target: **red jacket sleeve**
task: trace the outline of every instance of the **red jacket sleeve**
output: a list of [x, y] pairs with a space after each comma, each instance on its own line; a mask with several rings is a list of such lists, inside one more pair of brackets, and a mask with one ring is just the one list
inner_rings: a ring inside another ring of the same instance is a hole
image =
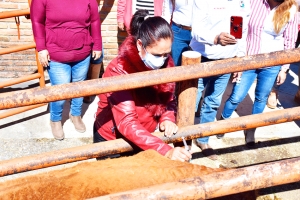
[[164, 156], [172, 147], [166, 144], [159, 138], [153, 135], [142, 126], [138, 119], [138, 116], [135, 109], [135, 103], [133, 99], [132, 95], [130, 91], [121, 91], [112, 93], [109, 99], [112, 109], [112, 111], [117, 128], [121, 134], [125, 136], [129, 140], [139, 147], [144, 150], [151, 149], [155, 150]]

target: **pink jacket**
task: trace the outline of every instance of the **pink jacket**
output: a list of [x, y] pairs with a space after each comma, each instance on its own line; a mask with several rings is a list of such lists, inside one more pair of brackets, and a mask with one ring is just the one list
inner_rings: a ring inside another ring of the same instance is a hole
[[[136, 1], [134, 0], [118, 0], [117, 11], [117, 22], [119, 23], [123, 22], [127, 30], [128, 31], [130, 27], [130, 23], [132, 16], [135, 13], [132, 13], [132, 3]], [[164, 0], [154, 0], [154, 15], [156, 16], [160, 16], [162, 15], [163, 1]]]

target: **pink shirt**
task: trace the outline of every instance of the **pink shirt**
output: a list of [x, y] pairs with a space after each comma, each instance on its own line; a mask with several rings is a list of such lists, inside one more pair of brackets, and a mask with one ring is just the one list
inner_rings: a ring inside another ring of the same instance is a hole
[[[274, 26], [272, 21], [276, 7], [272, 11], [269, 5], [266, 0], [250, 0], [252, 11], [248, 27], [247, 46], [247, 55], [253, 55], [263, 53], [267, 53], [282, 50], [294, 48], [297, 37], [298, 31], [298, 22], [295, 5], [290, 10], [290, 19], [286, 25], [282, 29], [277, 35], [274, 30]], [[289, 64], [282, 67], [288, 68]]]
[[39, 0], [32, 0], [30, 11], [31, 11], [31, 18], [34, 36], [37, 50], [39, 51], [47, 49], [50, 55], [51, 60], [64, 63], [79, 61], [84, 59], [91, 54], [92, 50], [102, 51], [102, 40], [100, 28], [100, 19], [98, 11], [98, 5], [96, 0]]

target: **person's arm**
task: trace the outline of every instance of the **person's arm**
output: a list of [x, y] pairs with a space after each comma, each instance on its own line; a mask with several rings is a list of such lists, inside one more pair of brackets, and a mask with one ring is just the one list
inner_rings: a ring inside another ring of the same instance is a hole
[[165, 0], [163, 1], [163, 5], [162, 18], [163, 18], [169, 23], [171, 23], [171, 19], [173, 11], [173, 8], [171, 0]]
[[45, 1], [43, 0], [32, 0], [30, 10], [31, 19], [33, 32], [34, 37], [37, 51], [46, 50], [46, 36], [45, 27], [46, 15], [46, 11], [45, 6], [46, 8]]
[[93, 39], [94, 43], [93, 47], [93, 51], [102, 51], [102, 43], [101, 28], [101, 24], [99, 15], [98, 10], [98, 6], [97, 1], [91, 1], [91, 35]]
[[205, 43], [213, 45], [215, 40], [216, 36], [220, 34], [221, 33], [214, 32], [207, 29], [207, 26], [209, 26], [209, 22], [208, 18], [209, 14], [209, 10], [208, 1], [206, 0], [196, 0], [194, 3], [193, 9], [192, 26], [192, 37], [198, 41], [198, 42]]
[[[290, 49], [295, 48], [295, 43], [297, 39], [298, 31], [298, 22], [297, 11], [295, 7], [294, 12], [294, 18], [290, 21], [289, 21], [285, 30], [283, 33], [284, 41], [284, 49]], [[277, 77], [276, 84], [279, 85], [283, 84], [286, 79], [287, 73], [289, 69], [290, 65], [291, 64], [285, 64], [281, 66], [281, 69]]]
[[160, 123], [167, 120], [175, 123], [175, 117], [177, 109], [176, 99], [174, 98], [173, 97], [167, 105], [167, 109], [161, 116], [159, 120], [159, 124]]
[[117, 21], [119, 29], [124, 30], [125, 26], [124, 28], [124, 14], [126, 7], [126, 0], [118, 0], [117, 9]]
[[165, 112], [160, 116], [159, 121], [159, 125], [160, 131], [164, 132], [164, 134], [166, 137], [170, 137], [177, 133], [178, 128], [175, 122], [177, 107], [175, 96], [174, 95], [167, 105], [167, 108]]
[[[294, 18], [290, 21], [289, 21], [285, 30], [283, 33], [284, 41], [284, 48], [285, 50], [295, 48], [295, 43], [297, 39], [298, 33], [298, 22], [297, 11], [295, 7]], [[281, 70], [282, 71], [286, 72], [289, 68], [290, 64], [284, 64], [286, 65], [282, 65]]]
[[49, 66], [50, 56], [46, 46], [46, 32], [45, 28], [46, 16], [46, 4], [44, 0], [32, 0], [30, 10], [34, 39], [36, 44], [36, 49], [38, 52], [38, 57], [39, 61], [43, 67]]
[[120, 133], [143, 150], [151, 149], [155, 150], [162, 155], [164, 155], [173, 148], [166, 144], [161, 140], [161, 139], [153, 135], [143, 127], [139, 121], [138, 116], [135, 109], [135, 103], [132, 96], [131, 91], [119, 91], [112, 93], [108, 100], [109, 100], [114, 118], [115, 123]]

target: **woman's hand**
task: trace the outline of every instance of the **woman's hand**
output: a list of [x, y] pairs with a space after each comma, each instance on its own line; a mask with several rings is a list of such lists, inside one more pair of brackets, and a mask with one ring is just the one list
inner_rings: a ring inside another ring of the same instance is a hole
[[118, 28], [123, 31], [124, 31], [125, 27], [123, 22], [118, 22]]
[[92, 56], [94, 59], [95, 60], [99, 59], [101, 57], [102, 51], [92, 51]]
[[39, 61], [43, 67], [49, 66], [50, 57], [49, 54], [48, 50], [42, 50], [38, 52], [38, 55]]
[[287, 73], [285, 71], [281, 70], [278, 75], [277, 77], [276, 84], [279, 85], [283, 84], [286, 79]]
[[164, 131], [164, 136], [166, 137], [170, 137], [174, 134], [177, 133], [178, 129], [178, 126], [174, 123], [170, 121], [166, 121], [168, 120], [161, 122], [159, 126], [160, 131]]
[[172, 149], [167, 152], [165, 156], [168, 158], [172, 160], [176, 160], [181, 161], [181, 162], [188, 161], [192, 158], [192, 154], [188, 151], [181, 147], [176, 147]]

